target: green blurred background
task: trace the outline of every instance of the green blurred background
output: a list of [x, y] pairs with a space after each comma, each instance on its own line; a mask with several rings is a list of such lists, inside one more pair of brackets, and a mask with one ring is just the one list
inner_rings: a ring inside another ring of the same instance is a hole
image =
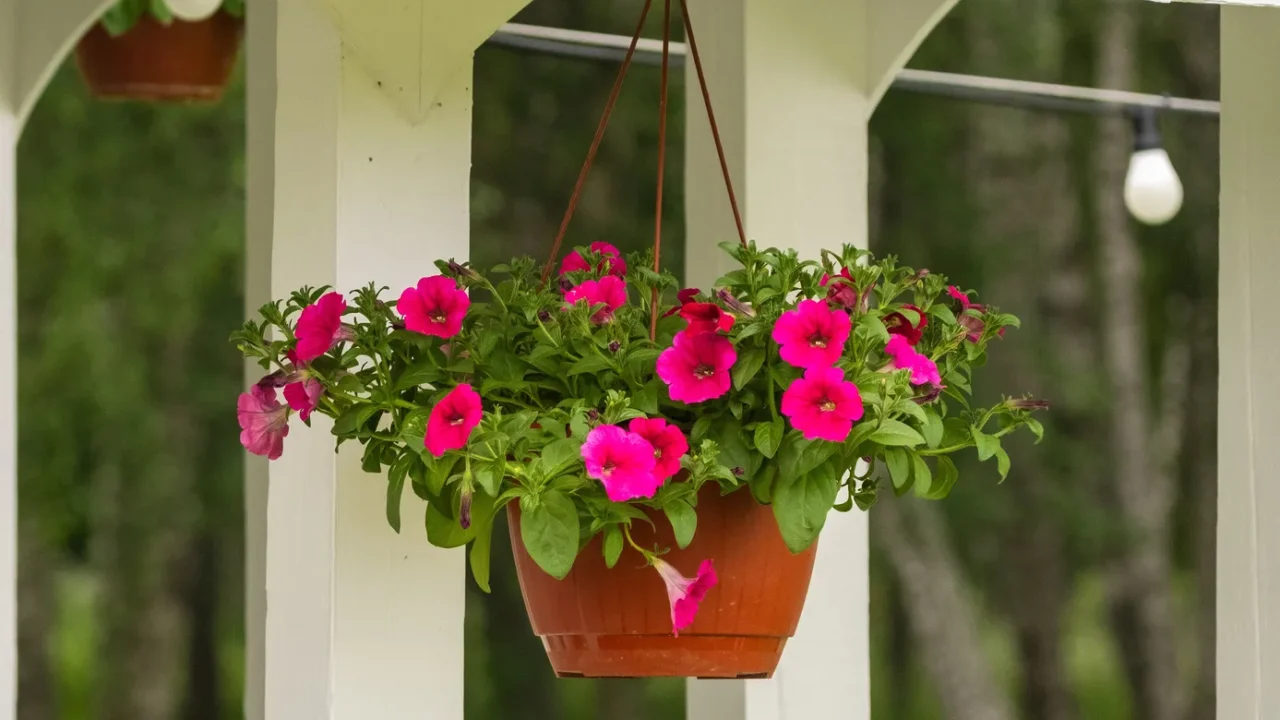
[[[1166, 144], [1187, 189], [1186, 206], [1169, 226], [1141, 229], [1122, 214], [1121, 185], [1132, 142], [1127, 120], [1002, 108], [890, 91], [872, 121], [872, 244], [912, 265], [937, 268], [1024, 321], [999, 347], [977, 388], [1031, 391], [1054, 401], [1045, 443], [1011, 448], [1015, 471], [1001, 487], [991, 467], [962, 464], [960, 485], [947, 503], [887, 502], [872, 511], [873, 714], [878, 720], [968, 718], [1200, 720], [1213, 717], [1216, 327], [1217, 122], [1172, 114], [1163, 118]], [[225, 338], [243, 320], [244, 81], [217, 107], [172, 107], [94, 102], [69, 62], [42, 97], [19, 148], [20, 694], [21, 720], [205, 720], [240, 717], [243, 639], [242, 455], [233, 411], [243, 365]], [[1116, 0], [966, 0], [927, 40], [911, 67], [1217, 98], [1218, 9]], [[518, 253], [542, 254], [550, 242], [615, 71], [613, 65], [482, 47], [476, 62], [472, 253], [481, 265]], [[497, 543], [491, 596], [470, 587], [467, 622], [467, 718], [639, 719], [683, 717], [683, 681], [556, 681], [529, 630], [506, 544]], [[631, 75], [569, 239], [574, 245], [602, 239], [636, 251], [652, 236], [658, 73], [639, 67]], [[629, 32], [638, 0], [535, 0], [517, 21], [616, 33]], [[682, 273], [682, 140], [677, 132], [668, 169], [668, 267]], [[682, 127], [683, 89], [676, 77], [674, 129]]]

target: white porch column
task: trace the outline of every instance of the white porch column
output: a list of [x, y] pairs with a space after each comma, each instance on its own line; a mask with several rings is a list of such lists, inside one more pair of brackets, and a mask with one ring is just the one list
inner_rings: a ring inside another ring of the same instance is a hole
[[16, 311], [16, 147], [19, 129], [17, 114], [19, 101], [16, 90], [16, 7], [11, 0], [0, 0], [0, 720], [13, 720], [16, 710], [17, 646], [16, 633], [16, 558], [17, 388], [16, 342], [18, 335]]
[[1217, 608], [1217, 717], [1248, 720], [1280, 717], [1280, 560], [1280, 528], [1274, 520], [1280, 509], [1280, 446], [1274, 441], [1280, 429], [1280, 342], [1274, 310], [1274, 282], [1280, 271], [1280, 150], [1280, 87], [1274, 77], [1280, 62], [1280, 9], [1222, 7], [1219, 347], [1223, 353], [1223, 369], [1219, 379], [1219, 494]]
[[[275, 203], [276, 68], [277, 2], [258, 2], [247, 3], [245, 50], [247, 67], [246, 154], [246, 215], [245, 300], [246, 317], [252, 317], [261, 306], [272, 299], [272, 243]], [[265, 720], [267, 582], [267, 523], [269, 468], [267, 459], [245, 453], [244, 475], [245, 543], [245, 613], [244, 720]], [[261, 376], [262, 369], [256, 362], [246, 361], [246, 387]]]
[[[435, 271], [433, 259], [468, 255], [472, 45], [470, 37], [487, 35], [485, 14], [502, 3], [370, 2], [323, 3], [312, 0], [279, 0], [274, 35], [253, 34], [254, 112], [259, 123], [270, 113], [270, 60], [261, 60], [274, 40], [274, 165], [260, 154], [272, 151], [257, 134], [250, 136], [254, 183], [274, 173], [273, 228], [270, 267], [270, 295], [280, 298], [299, 286], [331, 284], [344, 293], [373, 280], [397, 292]], [[361, 472], [358, 449], [350, 444], [335, 456], [329, 422], [321, 417], [310, 431], [295, 421], [282, 459], [271, 465], [266, 538], [265, 717], [274, 720], [462, 720], [464, 553], [433, 549], [421, 527], [422, 503], [406, 492], [403, 534], [397, 535], [385, 524], [385, 479]], [[260, 249], [268, 211], [257, 197], [249, 221]], [[450, 41], [435, 42], [434, 33], [449, 35]]]
[[[763, 245], [792, 246], [811, 258], [823, 247], [835, 249], [844, 243], [867, 245], [867, 124], [874, 107], [898, 70], [955, 0], [847, 0], [837, 3], [820, 0], [690, 0], [690, 11], [749, 237]], [[796, 637], [789, 643], [774, 679], [741, 681], [688, 681], [688, 720], [805, 720], [813, 718], [869, 719], [870, 715], [867, 516], [859, 511], [831, 515], [822, 534], [809, 595]], [[733, 263], [715, 244], [737, 238], [691, 57], [686, 62], [688, 136], [686, 153], [687, 285], [707, 289]]]

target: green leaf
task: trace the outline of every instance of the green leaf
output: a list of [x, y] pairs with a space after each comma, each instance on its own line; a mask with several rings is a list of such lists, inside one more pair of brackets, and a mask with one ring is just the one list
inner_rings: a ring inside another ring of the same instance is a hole
[[855, 425], [853, 432], [845, 442], [847, 448], [864, 456], [870, 453], [860, 452], [860, 448], [876, 430], [876, 423], [874, 419], [869, 419]]
[[691, 442], [698, 442], [702, 440], [712, 428], [714, 422], [711, 417], [705, 415], [698, 418], [695, 422], [690, 435]]
[[951, 309], [944, 304], [940, 303], [934, 305], [930, 308], [929, 313], [945, 323], [949, 325], [954, 325], [958, 322]]
[[923, 457], [917, 454], [911, 453], [913, 483], [915, 491], [919, 496], [927, 496], [932, 488], [933, 478], [929, 467]]
[[944, 424], [940, 416], [931, 408], [925, 408], [925, 423], [922, 427], [922, 433], [929, 448], [933, 449], [939, 447], [942, 440], [945, 428]]
[[615, 566], [623, 549], [623, 534], [617, 524], [611, 524], [604, 527], [603, 540], [603, 553], [607, 568], [611, 569]]
[[893, 412], [902, 413], [908, 415], [919, 423], [922, 428], [927, 422], [927, 417], [922, 406], [919, 405], [910, 398], [905, 398], [898, 401], [893, 408]]
[[765, 362], [765, 351], [757, 349], [753, 349], [741, 354], [731, 370], [731, 376], [734, 387], [740, 390], [755, 377]]
[[738, 420], [724, 419], [712, 428], [712, 438], [718, 445], [720, 452], [718, 458], [719, 463], [731, 469], [740, 467], [744, 470], [743, 480], [749, 482], [760, 465], [763, 459], [761, 455], [750, 448], [744, 438], [742, 426]]
[[997, 460], [997, 466], [1002, 482], [1007, 478], [1010, 468], [1010, 459], [1006, 451], [1001, 446], [997, 446], [995, 453]]
[[573, 376], [585, 373], [595, 373], [604, 370], [612, 369], [612, 365], [610, 361], [603, 357], [596, 355], [589, 355], [576, 362], [565, 372], [566, 376]]
[[1041, 422], [1032, 418], [1028, 418], [1025, 422], [1029, 430], [1035, 435], [1037, 445], [1044, 439], [1044, 428]]
[[394, 388], [397, 392], [424, 385], [428, 385], [438, 382], [443, 378], [443, 374], [434, 360], [428, 359], [407, 368], [395, 382]]
[[521, 499], [521, 538], [532, 559], [548, 574], [562, 580], [571, 570], [578, 551], [579, 527], [578, 513], [571, 499], [562, 493], [552, 490], [537, 497], [527, 496]]
[[659, 410], [658, 401], [659, 397], [657, 383], [651, 382], [636, 390], [631, 396], [632, 407], [648, 415], [656, 415]]
[[519, 383], [529, 371], [529, 365], [522, 360], [518, 355], [504, 347], [500, 346], [488, 355], [484, 364], [488, 377], [504, 382], [513, 383]]
[[470, 545], [469, 558], [472, 575], [479, 587], [486, 593], [490, 593], [490, 565], [492, 541], [493, 519], [489, 518], [478, 530]]
[[663, 510], [671, 524], [678, 547], [682, 549], [686, 548], [693, 539], [696, 530], [697, 520], [696, 511], [685, 500], [678, 500], [664, 506]]
[[405, 480], [411, 463], [418, 463], [418, 457], [411, 453], [405, 453], [392, 465], [388, 475], [388, 487], [386, 499], [386, 516], [389, 524], [397, 534], [401, 532], [401, 507]]
[[910, 480], [911, 466], [910, 456], [907, 451], [900, 448], [890, 448], [885, 451], [885, 460], [895, 489], [899, 491], [905, 491], [909, 485]]
[[786, 437], [777, 455], [777, 461], [781, 481], [791, 482], [795, 478], [802, 476], [827, 461], [838, 447], [836, 444], [819, 440], [811, 441], [802, 438], [799, 433], [793, 432]]
[[754, 433], [754, 444], [757, 450], [769, 459], [774, 458], [782, 442], [785, 432], [785, 425], [781, 418], [777, 418], [770, 422], [758, 424]]
[[886, 419], [870, 436], [870, 440], [886, 447], [895, 446], [913, 447], [925, 443], [924, 439], [918, 432], [902, 422], [890, 419]]
[[476, 482], [483, 491], [488, 494], [495, 497], [499, 494], [501, 481], [503, 476], [504, 465], [501, 461], [491, 464], [483, 464], [474, 467], [474, 475]]
[[976, 447], [978, 455], [979, 461], [985, 461], [991, 458], [997, 451], [1001, 449], [1001, 444], [999, 438], [983, 433], [978, 427], [971, 427], [970, 431]]
[[870, 338], [877, 340], [882, 343], [887, 343], [890, 339], [890, 335], [887, 328], [882, 320], [877, 316], [870, 314], [863, 314], [858, 322], [859, 329], [864, 330], [866, 335]]
[[836, 462], [827, 462], [798, 477], [789, 477], [781, 473], [775, 485], [773, 508], [780, 532], [789, 550], [793, 553], [800, 553], [811, 545], [819, 535], [834, 504], [840, 484], [840, 472]]
[[553, 477], [581, 460], [581, 442], [572, 438], [564, 438], [548, 444], [542, 451], [543, 466], [547, 477]]
[[336, 419], [331, 433], [338, 436], [349, 436], [354, 434], [366, 424], [373, 416], [379, 412], [379, 408], [375, 405], [362, 403], [353, 406]]
[[750, 490], [756, 501], [762, 504], [771, 504], [773, 499], [774, 484], [778, 475], [778, 466], [774, 463], [770, 462], [764, 464], [760, 470], [749, 483]]
[[428, 454], [421, 457], [426, 461], [427, 471], [425, 479], [428, 492], [433, 495], [438, 496], [443, 492], [446, 483], [459, 459], [456, 455], [446, 455], [440, 458], [434, 458]]
[[936, 469], [932, 485], [927, 493], [922, 493], [921, 497], [930, 500], [941, 500], [947, 497], [958, 479], [958, 471], [952, 459], [946, 456], [937, 456], [936, 461]]
[[494, 510], [494, 499], [482, 493], [473, 495], [472, 506], [472, 525], [464, 530], [458, 520], [445, 514], [434, 504], [428, 504], [425, 521], [428, 539], [435, 546], [445, 548], [461, 547], [472, 541], [486, 524], [492, 525]]
[[365, 451], [362, 457], [362, 470], [368, 473], [377, 474], [381, 472], [381, 458], [382, 450], [384, 446], [382, 442], [375, 440], [370, 440], [365, 447]]

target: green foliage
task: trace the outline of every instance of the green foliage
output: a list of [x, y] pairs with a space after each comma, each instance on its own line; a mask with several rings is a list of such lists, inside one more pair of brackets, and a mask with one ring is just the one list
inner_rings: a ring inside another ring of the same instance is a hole
[[[265, 307], [232, 338], [247, 357], [259, 360], [273, 385], [310, 377], [325, 386], [318, 411], [334, 418], [333, 435], [363, 445], [363, 469], [376, 473], [388, 467], [387, 521], [399, 531], [401, 496], [406, 480], [427, 503], [427, 539], [446, 548], [472, 543], [472, 565], [486, 585], [488, 532], [494, 513], [512, 499], [520, 501], [523, 540], [533, 560], [556, 578], [568, 573], [582, 544], [603, 532], [606, 562], [615, 564], [632, 521], [649, 519], [638, 507], [665, 512], [679, 547], [687, 547], [697, 531], [696, 496], [703, 484], [714, 481], [723, 494], [749, 486], [758, 501], [772, 503], [782, 536], [792, 552], [801, 552], [816, 539], [830, 510], [872, 506], [880, 480], [875, 468], [887, 466], [895, 490], [935, 499], [945, 497], [955, 480], [954, 465], [944, 466], [937, 483], [927, 460], [976, 447], [981, 460], [996, 457], [1002, 478], [1008, 471], [1008, 459], [999, 438], [1029, 422], [1034, 401], [1010, 400], [985, 409], [970, 409], [968, 377], [990, 342], [1018, 320], [989, 307], [956, 304], [943, 277], [911, 269], [851, 247], [805, 262], [794, 251], [724, 244], [741, 267], [725, 275], [693, 311], [732, 315], [733, 324], [711, 320], [737, 352], [727, 393], [693, 405], [675, 400], [656, 373], [657, 360], [688, 323], [649, 298], [675, 288], [673, 277], [648, 270], [642, 256], [629, 259], [629, 300], [615, 307], [565, 302], [566, 288], [597, 281], [604, 257], [580, 247], [589, 270], [570, 272], [548, 285], [535, 261], [520, 257], [484, 273], [450, 261], [437, 263], [443, 273], [474, 298], [457, 333], [444, 339], [411, 331], [384, 289], [370, 285], [355, 292], [335, 348], [303, 368], [288, 362], [300, 314], [330, 288], [305, 288]], [[865, 413], [841, 443], [806, 438], [779, 414], [779, 397], [802, 373], [782, 360], [772, 329], [800, 300], [826, 296], [832, 313], [852, 313], [854, 330], [836, 364], [860, 391]], [[651, 416], [664, 418], [692, 440], [693, 451], [681, 459], [682, 471], [652, 496], [614, 503], [584, 466], [583, 443], [594, 428]], [[463, 382], [479, 391], [485, 412], [464, 445], [437, 458], [424, 451], [431, 409]], [[886, 353], [886, 341], [906, 323], [913, 341], [947, 379], [950, 407], [937, 386], [913, 384], [911, 371], [897, 370]], [[470, 528], [454, 509], [473, 502]], [[966, 431], [948, 437], [948, 422]]]

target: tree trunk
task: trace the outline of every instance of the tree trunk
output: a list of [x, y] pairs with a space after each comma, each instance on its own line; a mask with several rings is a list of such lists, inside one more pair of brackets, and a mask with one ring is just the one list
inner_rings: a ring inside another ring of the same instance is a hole
[[1013, 717], [1003, 690], [991, 676], [989, 664], [983, 654], [978, 625], [979, 616], [960, 571], [960, 566], [945, 538], [943, 524], [936, 507], [919, 500], [894, 498], [887, 492], [879, 501], [871, 514], [873, 541], [889, 559], [902, 588], [903, 603], [923, 662], [936, 690], [946, 717], [956, 720], [1009, 720]]
[[[48, 543], [44, 529], [36, 519], [19, 519], [18, 593], [18, 719], [23, 720], [58, 720], [54, 675], [49, 650], [58, 608], [56, 588], [57, 569], [56, 552]], [[20, 517], [29, 518], [24, 512]]]
[[[1123, 200], [1124, 179], [1133, 145], [1132, 131], [1125, 117], [1103, 119], [1096, 147], [1096, 197], [1104, 307], [1104, 360], [1110, 383], [1114, 481], [1119, 510], [1131, 535], [1117, 562], [1113, 614], [1139, 718], [1147, 720], [1180, 720], [1184, 694], [1176, 657], [1177, 620], [1174, 613], [1171, 574], [1169, 518], [1174, 485], [1153, 452], [1154, 423], [1147, 376], [1149, 366], [1145, 350], [1147, 336], [1141, 294], [1143, 262]], [[1105, 88], [1129, 89], [1135, 86], [1136, 2], [1114, 0], [1104, 4], [1098, 47], [1097, 82]]]
[[[1040, 317], [993, 348], [988, 376], [1004, 377], [1011, 386], [1053, 400], [1053, 417], [1079, 410], [1069, 406], [1071, 381], [1089, 368], [1088, 349], [1088, 284], [1079, 255], [1079, 211], [1070, 178], [1068, 125], [1059, 115], [972, 104], [966, 158], [969, 184], [980, 220], [971, 245], [984, 261], [983, 299], [1026, 316], [1040, 311]], [[998, 580], [990, 590], [1015, 631], [1021, 673], [1020, 716], [1040, 720], [1069, 720], [1077, 715], [1065, 666], [1062, 623], [1070, 597], [1063, 527], [1051, 489], [1063, 474], [1049, 467], [1024, 438], [1014, 438], [1021, 451], [1009, 450], [1018, 458], [1001, 499], [1017, 507], [998, 530]], [[974, 63], [973, 72], [1008, 76], [1012, 67], [1031, 68], [1039, 78], [1053, 79], [1061, 75], [1061, 30], [1054, 2], [996, 2], [982, 12], [970, 7], [965, 28]], [[1027, 32], [1009, 33], [1011, 23], [1026, 28]]]

